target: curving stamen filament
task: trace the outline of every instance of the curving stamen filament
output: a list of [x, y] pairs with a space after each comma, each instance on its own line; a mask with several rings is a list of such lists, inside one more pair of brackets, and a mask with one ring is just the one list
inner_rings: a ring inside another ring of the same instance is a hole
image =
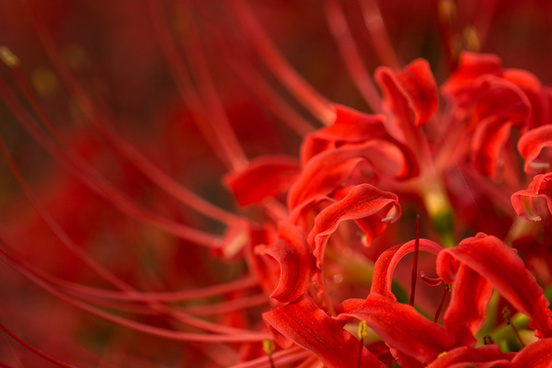
[[248, 161], [237, 139], [224, 110], [222, 103], [214, 85], [212, 77], [208, 67], [206, 57], [202, 46], [200, 43], [198, 27], [194, 17], [190, 15], [193, 11], [190, 1], [185, 1], [186, 8], [187, 12], [181, 12], [181, 15], [190, 26], [187, 33], [190, 36], [184, 40], [184, 44], [186, 53], [190, 62], [191, 68], [198, 81], [198, 90], [200, 95], [203, 100], [203, 105], [206, 110], [210, 112], [210, 122], [217, 138], [217, 142], [221, 145], [230, 162], [230, 167], [234, 170], [238, 170], [244, 167]]
[[235, 13], [239, 20], [238, 24], [243, 27], [245, 35], [249, 37], [266, 64], [278, 78], [287, 89], [319, 120], [326, 125], [332, 123], [335, 119], [335, 113], [329, 101], [321, 95], [298, 74], [285, 59], [277, 49], [262, 28], [254, 14], [244, 0], [227, 0], [227, 2]]
[[411, 275], [411, 291], [409, 305], [414, 305], [415, 294], [417, 277], [418, 271], [417, 273], [418, 265], [419, 246], [420, 230], [420, 217], [421, 216], [417, 215], [416, 220], [416, 234], [414, 250], [414, 256]]
[[218, 324], [192, 318], [181, 312], [175, 312], [170, 315], [182, 323], [207, 331], [211, 331], [216, 332], [211, 334], [203, 333], [194, 333], [175, 331], [148, 325], [127, 319], [102, 310], [93, 306], [78, 300], [60, 291], [44, 279], [44, 273], [9, 254], [5, 249], [8, 246], [6, 240], [0, 237], [0, 258], [10, 265], [23, 275], [48, 292], [81, 310], [124, 327], [152, 335], [169, 339], [181, 341], [210, 342], [243, 342], [262, 341], [268, 337], [267, 333], [252, 332], [245, 330], [222, 326]]
[[332, 34], [340, 51], [343, 60], [346, 66], [352, 80], [364, 99], [373, 111], [377, 113], [381, 111], [381, 98], [365, 66], [356, 43], [348, 25], [340, 0], [325, 0], [325, 6], [326, 16]]
[[433, 322], [437, 322], [439, 318], [445, 302], [447, 294], [451, 291], [451, 287], [450, 284], [444, 283], [444, 289], [443, 294], [440, 301], [439, 305], [435, 313], [434, 319]]
[[[160, 188], [164, 190], [182, 203], [202, 214], [226, 224], [238, 218], [236, 215], [224, 210], [201, 198], [178, 183], [163, 172], [136, 149], [125, 140], [119, 136], [115, 129], [109, 124], [103, 122], [108, 118], [104, 116], [98, 116], [98, 118], [91, 120], [98, 129], [108, 140], [114, 149], [124, 157], [154, 183]], [[19, 86], [30, 104], [39, 118], [40, 122], [44, 125], [60, 146], [64, 145], [68, 147], [67, 143], [51, 120], [23, 75], [19, 67], [13, 67], [12, 70]]]
[[366, 28], [374, 45], [376, 53], [382, 62], [382, 65], [386, 65], [396, 69], [400, 67], [401, 65], [397, 56], [394, 48], [391, 43], [390, 38], [377, 2], [376, 0], [357, 0], [360, 6]]
[[[56, 366], [64, 368], [75, 368], [75, 366], [65, 363], [37, 349], [21, 339], [4, 325], [0, 322], [0, 329], [2, 330], [13, 339], [28, 350], [48, 361]], [[11, 366], [5, 365], [7, 368]]]
[[176, 222], [152, 212], [140, 206], [125, 196], [108, 183], [98, 172], [80, 158], [65, 151], [56, 145], [54, 141], [47, 136], [6, 85], [0, 77], [0, 96], [20, 123], [41, 147], [67, 167], [70, 172], [87, 187], [125, 214], [139, 221], [149, 224], [177, 237], [191, 241], [197, 244], [212, 248], [218, 247], [220, 243], [220, 238]]
[[[60, 56], [53, 40], [36, 9], [31, 7], [38, 35], [41, 40], [48, 55], [57, 71], [67, 87], [74, 96], [82, 111], [88, 115], [89, 120], [106, 138], [112, 145], [116, 149], [155, 184], [182, 203], [199, 212], [216, 220], [226, 223], [236, 217], [230, 213], [219, 208], [201, 198], [194, 193], [180, 185], [150, 162], [145, 156], [141, 154], [117, 134], [105, 112], [99, 108], [73, 75]], [[49, 130], [55, 129], [47, 117], [21, 73], [17, 63], [7, 63], [13, 71], [22, 89], [41, 120]], [[212, 145], [218, 147], [220, 145]]]

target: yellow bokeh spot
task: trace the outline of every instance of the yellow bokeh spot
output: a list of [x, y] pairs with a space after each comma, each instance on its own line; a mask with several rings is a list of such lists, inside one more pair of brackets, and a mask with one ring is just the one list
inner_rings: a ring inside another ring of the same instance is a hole
[[471, 26], [466, 26], [468, 27], [464, 28], [463, 35], [465, 44], [465, 48], [469, 51], [473, 51], [476, 52], [480, 51], [480, 41], [479, 36], [475, 27]]
[[19, 66], [20, 62], [19, 58], [12, 53], [10, 49], [4, 46], [0, 46], [0, 58], [7, 66], [12, 68], [15, 67]]
[[33, 85], [38, 94], [44, 97], [49, 97], [53, 95], [57, 91], [59, 86], [57, 78], [53, 72], [48, 68], [42, 66], [37, 68], [32, 72], [31, 79]]

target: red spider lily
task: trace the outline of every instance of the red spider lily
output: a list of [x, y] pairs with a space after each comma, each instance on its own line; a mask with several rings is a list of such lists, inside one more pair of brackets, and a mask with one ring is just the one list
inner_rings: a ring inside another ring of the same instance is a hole
[[515, 53], [542, 57], [512, 57], [512, 46], [502, 47], [502, 40], [515, 41], [503, 23], [531, 13], [531, 30], [550, 35], [550, 23], [542, 18], [550, 6], [538, 1], [475, 4], [450, 1], [394, 2], [325, 0], [319, 10], [311, 4], [230, 0], [206, 3], [194, 0], [67, 4], [63, 0], [46, 8], [34, 0], [21, 5], [1, 4], [0, 19], [7, 30], [0, 35], [2, 117], [0, 147], [8, 179], [0, 188], [0, 257], [4, 263], [0, 287], [5, 302], [0, 310], [0, 330], [20, 348], [0, 346], [0, 366], [251, 367], [495, 367], [550, 366], [552, 258], [550, 251], [550, 127], [549, 48], [540, 47]]

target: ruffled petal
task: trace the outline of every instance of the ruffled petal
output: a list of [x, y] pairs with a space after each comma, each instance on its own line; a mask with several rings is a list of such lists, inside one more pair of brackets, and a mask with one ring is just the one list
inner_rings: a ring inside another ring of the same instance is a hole
[[527, 132], [518, 140], [518, 149], [520, 153], [525, 160], [525, 164], [524, 169], [527, 174], [535, 174], [540, 173], [550, 167], [550, 162], [536, 162], [536, 160], [544, 148], [552, 146], [552, 125], [545, 125]]
[[499, 118], [493, 116], [481, 121], [475, 132], [471, 143], [472, 161], [477, 171], [482, 174], [496, 180], [499, 176], [499, 168], [500, 155], [504, 146], [509, 138], [512, 124]]
[[540, 221], [541, 218], [538, 213], [535, 203], [535, 198], [544, 198], [546, 202], [549, 213], [552, 213], [552, 173], [546, 173], [548, 174], [535, 175], [527, 190], [518, 191], [511, 196], [511, 202], [513, 207], [517, 214], [517, 215], [530, 221]]
[[400, 120], [419, 126], [426, 124], [437, 110], [439, 96], [436, 84], [428, 62], [422, 59], [416, 59], [402, 70], [395, 71], [387, 67], [381, 67], [376, 70], [375, 74], [375, 78], [385, 95], [385, 106]]
[[[410, 148], [393, 138], [388, 132], [384, 124], [385, 122], [383, 115], [374, 115], [366, 114], [348, 107], [338, 105], [334, 105], [336, 113], [336, 119], [333, 124], [314, 133], [306, 137], [301, 148], [301, 162], [304, 165], [315, 156], [325, 151], [330, 151], [347, 145], [352, 146], [362, 145], [368, 142], [377, 141], [373, 148], [382, 147], [386, 147], [384, 151], [379, 154], [385, 157], [392, 155], [395, 156], [397, 151], [401, 157], [397, 158], [392, 157], [393, 162], [400, 162], [400, 167], [395, 174], [397, 180], [404, 180], [417, 176], [419, 172], [419, 168], [416, 162], [414, 154]], [[381, 161], [381, 156], [376, 163]]]
[[464, 52], [460, 55], [458, 67], [441, 88], [444, 95], [455, 99], [462, 106], [469, 103], [477, 86], [476, 81], [483, 76], [490, 75], [497, 76], [501, 76], [503, 72], [501, 62], [497, 56], [489, 54], [481, 54], [469, 52]]
[[527, 123], [527, 127], [530, 129], [536, 128], [550, 123], [550, 102], [542, 84], [536, 76], [526, 71], [518, 69], [508, 69], [504, 71], [503, 78], [513, 83], [521, 89], [527, 99], [528, 105], [530, 107], [529, 116]]
[[[375, 264], [374, 269], [371, 288], [371, 293], [377, 293], [396, 300], [395, 296], [391, 290], [392, 281], [394, 272], [397, 265], [403, 257], [410, 253], [414, 252], [415, 248], [415, 239], [402, 245], [399, 245], [387, 250], [379, 256]], [[442, 248], [441, 246], [431, 240], [423, 239], [419, 239], [419, 250], [438, 255]]]
[[552, 338], [548, 338], [537, 341], [526, 347], [518, 353], [507, 367], [510, 368], [524, 368], [528, 367], [535, 368], [550, 368], [552, 365]]
[[[358, 366], [360, 344], [358, 340], [342, 328], [342, 324], [334, 320], [318, 307], [310, 297], [304, 295], [296, 301], [263, 314], [263, 318], [272, 330], [278, 332], [275, 336], [277, 343], [281, 342], [283, 337], [311, 352], [317, 356], [325, 366], [338, 368]], [[365, 348], [362, 348], [362, 365], [377, 368], [385, 368], [384, 364]]]
[[307, 162], [302, 171], [300, 176], [294, 184], [290, 188], [287, 200], [288, 208], [293, 209], [303, 202], [320, 195], [327, 195], [343, 186], [356, 167], [362, 163], [368, 164], [365, 151], [370, 147], [350, 147], [335, 150], [323, 152]]
[[301, 148], [301, 162], [304, 164], [313, 157], [321, 152], [330, 149], [334, 149], [345, 144], [352, 143], [360, 144], [372, 139], [379, 139], [389, 137], [384, 125], [385, 119], [383, 115], [378, 115], [366, 114], [351, 108], [342, 105], [334, 104], [336, 116], [335, 120], [332, 124], [309, 135], [305, 139]]
[[256, 254], [263, 255], [268, 255], [274, 258], [278, 264], [280, 271], [279, 282], [270, 297], [282, 302], [292, 302], [302, 295], [308, 288], [313, 267], [313, 258], [308, 245], [301, 230], [298, 227], [282, 221], [278, 226], [279, 239], [276, 243], [269, 245], [262, 245], [255, 248]]
[[315, 220], [315, 224], [308, 236], [308, 241], [311, 246], [319, 268], [323, 258], [325, 246], [331, 234], [336, 231], [339, 224], [346, 220], [364, 219], [366, 221], [370, 220], [370, 227], [364, 224], [363, 228], [369, 245], [373, 238], [381, 233], [385, 228], [385, 222], [395, 222], [400, 216], [401, 212], [401, 208], [398, 202], [398, 197], [394, 194], [389, 192], [385, 192], [369, 184], [362, 184], [350, 188], [346, 190], [346, 195], [340, 200], [330, 205], [320, 212]]
[[438, 262], [448, 263], [446, 258], [452, 256], [481, 275], [505, 298], [518, 310], [531, 318], [537, 337], [549, 337], [552, 333], [552, 326], [551, 313], [548, 307], [549, 303], [535, 279], [527, 269], [515, 250], [507, 246], [498, 238], [479, 233], [476, 237], [465, 239], [455, 248], [442, 250], [438, 258]]
[[446, 311], [444, 318], [444, 323], [445, 327], [456, 339], [457, 345], [465, 345], [470, 347], [474, 347], [477, 341], [474, 335], [484, 323], [486, 318], [487, 306], [491, 298], [493, 290], [492, 285], [488, 282], [479, 274], [465, 265], [461, 265], [458, 269], [455, 280], [450, 303]]
[[251, 161], [249, 165], [244, 169], [240, 171], [231, 173], [224, 177], [224, 181], [228, 188], [231, 190], [240, 206], [245, 206], [258, 203], [267, 198], [283, 193], [288, 189], [290, 184], [294, 181], [300, 170], [299, 164], [295, 158], [280, 156], [264, 156]]
[[484, 368], [490, 368], [502, 364], [506, 364], [510, 362], [514, 354], [510, 353], [503, 353], [497, 345], [490, 345], [477, 348], [464, 346], [451, 350], [427, 366], [427, 368], [463, 368], [467, 367]]
[[361, 303], [357, 300], [345, 301], [339, 309], [342, 313], [335, 318], [345, 321], [354, 318], [365, 321], [389, 346], [425, 364], [434, 361], [440, 353], [447, 350], [452, 346], [453, 338], [444, 328], [428, 320], [416, 311], [412, 306], [399, 303], [392, 299], [372, 292], [365, 301]]

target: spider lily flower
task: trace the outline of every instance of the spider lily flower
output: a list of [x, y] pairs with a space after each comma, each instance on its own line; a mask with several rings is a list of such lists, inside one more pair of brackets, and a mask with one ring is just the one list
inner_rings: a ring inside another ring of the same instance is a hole
[[[552, 260], [547, 212], [537, 198], [543, 198], [550, 213], [550, 97], [548, 65], [532, 68], [500, 47], [500, 20], [513, 14], [519, 20], [518, 3], [493, 8], [487, 3], [456, 9], [455, 1], [439, 0], [434, 13], [429, 3], [324, 0], [318, 13], [301, 2], [272, 4], [234, 0], [206, 3], [190, 0], [181, 3], [151, 1], [69, 5], [62, 1], [47, 9], [35, 1], [0, 5], [2, 22], [10, 25], [0, 38], [2, 121], [0, 135], [0, 152], [13, 181], [0, 188], [0, 257], [4, 263], [0, 285], [5, 301], [0, 312], [0, 328], [21, 350], [0, 348], [0, 366], [87, 366], [308, 367], [549, 367], [552, 326], [549, 304]], [[442, 56], [413, 47], [429, 33], [429, 43], [441, 39]]]

